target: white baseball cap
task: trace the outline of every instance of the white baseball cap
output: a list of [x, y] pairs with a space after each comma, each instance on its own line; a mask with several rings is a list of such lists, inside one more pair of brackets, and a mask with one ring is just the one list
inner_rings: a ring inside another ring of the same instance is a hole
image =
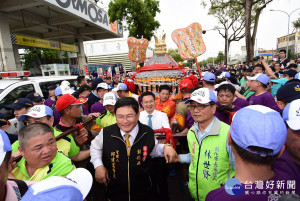
[[216, 103], [217, 100], [214, 91], [211, 90], [207, 88], [201, 88], [197, 90], [196, 90], [191, 94], [190, 99], [189, 98], [186, 102], [185, 100], [185, 104], [189, 103], [190, 101], [194, 101], [199, 103], [202, 104], [206, 104], [212, 101]]
[[227, 81], [224, 81], [219, 84], [214, 85], [215, 89], [216, 89], [222, 85], [226, 84], [230, 84], [234, 86], [231, 82]]
[[300, 130], [300, 99], [297, 99], [288, 104], [287, 105], [284, 109], [282, 115], [283, 119], [288, 125], [290, 129], [295, 130]]
[[91, 188], [93, 180], [91, 173], [87, 170], [83, 168], [77, 168], [71, 172], [65, 177], [53, 176], [46, 179], [38, 182], [30, 186], [28, 190], [21, 200], [22, 201], [40, 201], [44, 200], [51, 201], [56, 201], [60, 200], [67, 201], [81, 201], [85, 199]]
[[29, 109], [29, 111], [25, 114], [21, 115], [18, 119], [18, 121], [24, 121], [28, 118], [27, 117], [37, 118], [41, 118], [47, 116], [48, 116], [52, 117], [53, 115], [53, 111], [49, 106], [43, 105], [36, 105]]
[[96, 90], [100, 89], [98, 88], [106, 89], [110, 89], [110, 87], [107, 83], [103, 82], [101, 84], [100, 82], [97, 86]]
[[57, 87], [56, 86], [55, 92], [55, 96], [63, 95], [68, 94], [73, 94], [75, 91], [68, 86], [66, 85], [61, 85]]
[[117, 100], [116, 94], [112, 92], [107, 92], [109, 93], [105, 93], [103, 99], [103, 106], [110, 105], [115, 105], [115, 104]]
[[70, 86], [70, 82], [65, 80], [61, 82], [61, 86]]
[[230, 73], [228, 72], [223, 72], [218, 76], [216, 76], [220, 79], [225, 78], [229, 78], [230, 77]]

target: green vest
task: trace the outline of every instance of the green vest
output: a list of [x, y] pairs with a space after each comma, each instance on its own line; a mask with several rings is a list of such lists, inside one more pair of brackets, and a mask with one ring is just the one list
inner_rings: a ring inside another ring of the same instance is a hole
[[37, 169], [31, 177], [28, 174], [26, 166], [26, 161], [24, 157], [18, 162], [16, 167], [12, 172], [16, 179], [21, 180], [36, 181], [40, 181], [44, 179], [48, 178], [52, 176], [60, 176], [65, 177], [72, 171], [76, 168], [70, 158], [66, 156], [66, 155], [59, 151], [57, 151], [57, 153], [53, 160], [47, 165], [43, 167]]
[[115, 116], [112, 114], [107, 110], [101, 115], [101, 116], [96, 119], [96, 124], [102, 128], [104, 128], [108, 126], [112, 125], [116, 123], [116, 116]]
[[191, 162], [189, 168], [189, 189], [192, 197], [197, 201], [199, 200], [204, 201], [208, 193], [213, 190], [219, 188], [230, 178], [234, 176], [234, 171], [231, 166], [229, 160], [229, 156], [226, 149], [227, 135], [230, 128], [226, 123], [221, 122], [216, 118], [214, 123], [211, 129], [199, 145], [199, 142], [196, 136], [197, 134], [196, 125], [193, 126], [189, 131], [187, 135], [189, 150], [191, 157]]
[[[60, 151], [66, 155], [70, 157], [77, 155], [80, 151], [80, 148], [77, 146], [75, 141], [72, 135], [70, 133], [68, 136], [64, 137], [64, 138], [57, 141], [56, 142], [58, 150], [59, 151]], [[12, 153], [14, 153], [18, 151], [18, 147], [20, 147], [19, 142], [17, 139], [12, 145]], [[61, 131], [57, 131], [53, 126], [52, 128], [55, 137], [59, 136], [62, 132]]]

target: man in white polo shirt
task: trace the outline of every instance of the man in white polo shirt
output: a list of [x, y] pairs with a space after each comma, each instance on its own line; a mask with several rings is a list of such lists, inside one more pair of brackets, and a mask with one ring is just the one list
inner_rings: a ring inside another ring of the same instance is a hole
[[[144, 111], [140, 112], [140, 116], [139, 121], [143, 124], [147, 125], [153, 129], [170, 128], [168, 117], [166, 113], [156, 110], [155, 109], [155, 95], [151, 92], [147, 91], [149, 92], [146, 92], [141, 95], [142, 105], [144, 109]], [[165, 158], [161, 157], [156, 157], [158, 158], [153, 158], [154, 173], [153, 184], [155, 189], [158, 189], [155, 200], [165, 200], [165, 201], [169, 200], [168, 195], [168, 186], [167, 182], [168, 172], [168, 167], [165, 161]]]
[[141, 112], [140, 115], [139, 121], [144, 124], [149, 126], [150, 127], [154, 130], [157, 129], [166, 128], [170, 128], [169, 121], [167, 116], [166, 113], [156, 110], [155, 109], [155, 95], [151, 92], [146, 92], [141, 95], [142, 104], [144, 108], [144, 111]]

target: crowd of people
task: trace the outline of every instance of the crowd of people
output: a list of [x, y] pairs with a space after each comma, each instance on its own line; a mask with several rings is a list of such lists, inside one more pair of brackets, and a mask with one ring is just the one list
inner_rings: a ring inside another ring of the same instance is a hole
[[286, 57], [285, 50], [281, 50], [277, 61], [273, 60], [270, 67], [262, 56], [251, 63], [229, 68], [221, 66], [209, 68], [202, 72], [202, 76], [188, 75], [179, 83], [179, 92], [175, 95], [172, 86], [161, 84], [157, 93], [146, 91], [141, 93], [137, 85], [129, 77], [123, 82], [111, 77], [96, 78], [88, 82], [85, 76], [77, 76], [77, 90], [72, 89], [68, 81], [64, 81], [58, 86], [49, 86], [49, 97], [45, 100], [37, 93], [32, 93], [23, 98], [19, 98], [5, 108], [12, 110], [20, 125], [18, 135], [5, 132], [8, 126], [6, 117], [0, 113], [0, 201], [33, 200], [51, 200], [63, 198], [67, 200], [109, 200], [114, 201], [171, 200], [169, 195], [174, 193], [168, 182], [168, 177], [183, 169], [175, 169], [173, 163], [188, 164], [188, 168], [180, 174], [187, 173], [180, 179], [182, 184], [188, 181], [187, 191], [184, 195], [184, 200], [300, 200], [300, 75], [298, 66]]

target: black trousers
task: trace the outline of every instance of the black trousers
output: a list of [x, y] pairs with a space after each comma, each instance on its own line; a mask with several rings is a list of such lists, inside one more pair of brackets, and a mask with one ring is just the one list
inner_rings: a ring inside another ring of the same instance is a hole
[[[131, 196], [130, 201], [155, 201], [157, 200], [154, 200], [153, 195], [151, 192], [140, 192], [131, 194]], [[110, 196], [109, 195], [107, 201], [128, 201], [129, 199], [128, 194], [122, 194], [118, 193], [120, 194], [114, 194]]]
[[153, 175], [153, 181], [154, 199], [157, 201], [167, 201], [169, 200], [169, 196], [167, 179], [169, 174], [169, 170], [168, 165], [163, 157], [152, 158], [154, 174]]

